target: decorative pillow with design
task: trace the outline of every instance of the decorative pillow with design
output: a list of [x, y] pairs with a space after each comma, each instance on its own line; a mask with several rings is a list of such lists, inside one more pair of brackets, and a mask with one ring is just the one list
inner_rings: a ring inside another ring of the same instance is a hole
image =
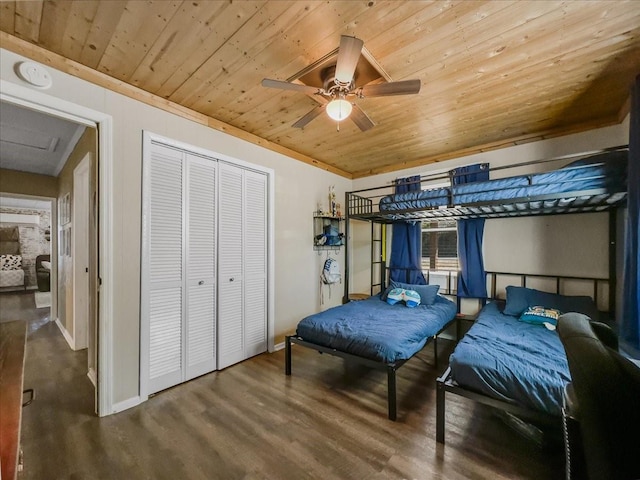
[[403, 300], [404, 292], [404, 290], [400, 288], [394, 288], [396, 289], [391, 289], [387, 294], [386, 301], [388, 304], [393, 305]]
[[405, 290], [410, 290], [414, 291], [418, 293], [420, 297], [420, 303], [423, 305], [432, 305], [435, 301], [439, 289], [439, 285], [427, 285], [409, 284], [398, 282], [393, 279], [390, 283], [390, 289], [401, 288]]
[[22, 264], [22, 257], [19, 255], [14, 255], [6, 254], [4, 255], [0, 255], [0, 270], [6, 271], [13, 270], [17, 270], [21, 268]]
[[412, 308], [417, 306], [421, 304], [421, 299], [419, 293], [413, 290], [404, 290], [403, 300], [405, 301], [406, 306]]
[[519, 320], [528, 323], [543, 325], [550, 330], [555, 330], [558, 322], [558, 319], [561, 314], [559, 310], [551, 308], [547, 308], [540, 306], [533, 306], [527, 308], [520, 317]]
[[412, 308], [420, 305], [421, 301], [420, 295], [415, 291], [411, 290], [407, 290], [400, 288], [395, 288], [388, 291], [386, 301], [389, 305], [394, 305], [399, 302], [404, 301], [406, 306]]

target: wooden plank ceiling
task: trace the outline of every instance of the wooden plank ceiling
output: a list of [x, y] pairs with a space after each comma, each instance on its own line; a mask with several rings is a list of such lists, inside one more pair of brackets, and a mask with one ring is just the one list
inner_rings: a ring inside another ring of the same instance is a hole
[[[419, 165], [480, 151], [617, 123], [627, 113], [629, 88], [640, 69], [640, 1], [355, 1], [124, 1], [1, 1], [0, 30], [163, 98], [264, 139], [267, 145], [284, 147], [343, 171], [354, 178]], [[393, 81], [419, 78], [423, 84], [420, 94], [354, 100], [378, 125], [363, 133], [348, 119], [339, 127], [324, 114], [300, 130], [290, 126], [318, 103], [303, 93], [264, 88], [259, 84], [264, 77], [285, 80], [338, 47], [342, 34], [361, 38], [366, 48]]]

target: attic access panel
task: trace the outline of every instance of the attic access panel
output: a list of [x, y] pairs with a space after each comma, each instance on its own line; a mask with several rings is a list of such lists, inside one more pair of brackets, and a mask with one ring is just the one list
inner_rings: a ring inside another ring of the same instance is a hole
[[[369, 84], [373, 84], [384, 83], [392, 81], [390, 77], [367, 49], [363, 47], [361, 53], [354, 75], [354, 84], [359, 87]], [[294, 82], [318, 88], [323, 88], [324, 84], [322, 72], [327, 68], [336, 65], [338, 52], [338, 47], [331, 52], [320, 59], [301, 70], [287, 79], [288, 82]]]

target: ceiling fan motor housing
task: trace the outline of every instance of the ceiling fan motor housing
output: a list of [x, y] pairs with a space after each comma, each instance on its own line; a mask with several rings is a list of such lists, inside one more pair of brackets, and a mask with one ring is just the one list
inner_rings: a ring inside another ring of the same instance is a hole
[[336, 66], [334, 65], [328, 67], [322, 71], [323, 85], [324, 90], [332, 96], [335, 97], [338, 93], [342, 93], [345, 95], [351, 91], [355, 85], [356, 74], [354, 72], [354, 76], [348, 84], [339, 81], [335, 77]]

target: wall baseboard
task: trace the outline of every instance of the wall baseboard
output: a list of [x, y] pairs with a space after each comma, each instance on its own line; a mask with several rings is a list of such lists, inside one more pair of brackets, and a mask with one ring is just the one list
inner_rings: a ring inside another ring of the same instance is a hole
[[285, 342], [281, 342], [279, 343], [274, 345], [274, 352], [281, 350], [285, 348]]
[[112, 413], [118, 413], [123, 411], [134, 407], [142, 403], [140, 396], [135, 396], [120, 402], [114, 403], [112, 409]]
[[95, 387], [97, 388], [97, 374], [95, 370], [96, 369], [90, 368], [88, 372], [87, 371], [87, 376]]
[[60, 321], [59, 318], [56, 318], [55, 322], [67, 342], [72, 350], [76, 351], [75, 344], [75, 343], [72, 337]]

